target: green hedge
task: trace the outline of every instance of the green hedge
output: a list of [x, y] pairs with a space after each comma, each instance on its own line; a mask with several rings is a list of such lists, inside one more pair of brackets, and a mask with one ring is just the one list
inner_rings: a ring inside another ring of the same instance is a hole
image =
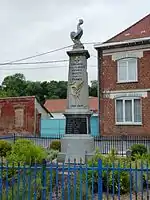
[[8, 153], [9, 154], [10, 153], [12, 148], [10, 143], [4, 140], [0, 140], [0, 157], [6, 157]]
[[46, 151], [43, 147], [37, 146], [31, 141], [29, 140], [23, 139], [19, 139], [15, 142], [16, 143], [12, 145], [12, 149], [10, 155], [9, 155], [6, 157], [9, 163], [13, 163], [11, 162], [18, 164], [16, 163], [25, 164], [23, 163], [27, 164], [35, 163], [41, 163], [43, 159], [46, 159], [47, 155]]
[[133, 160], [135, 160], [135, 158], [137, 155], [142, 156], [147, 154], [148, 152], [146, 147], [144, 146], [146, 145], [140, 144], [135, 144], [131, 146], [131, 155]]
[[50, 149], [59, 151], [60, 153], [61, 149], [61, 142], [58, 140], [54, 140], [56, 141], [52, 141], [50, 145]]

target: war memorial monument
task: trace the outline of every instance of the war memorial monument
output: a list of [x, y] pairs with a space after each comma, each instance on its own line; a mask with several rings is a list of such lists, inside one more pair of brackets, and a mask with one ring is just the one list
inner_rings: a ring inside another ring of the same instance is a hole
[[68, 158], [72, 163], [76, 158], [76, 162], [82, 161], [84, 164], [86, 156], [90, 155], [94, 150], [94, 139], [91, 135], [90, 118], [92, 113], [89, 109], [88, 101], [89, 97], [88, 83], [87, 60], [90, 56], [88, 50], [85, 50], [83, 45], [80, 40], [83, 34], [83, 31], [81, 27], [83, 23], [83, 19], [80, 19], [77, 28], [77, 32], [71, 32], [70, 36], [74, 44], [72, 50], [67, 52], [69, 59], [68, 87], [67, 90], [67, 106], [64, 114], [66, 118], [66, 125], [65, 134], [61, 141], [61, 155], [64, 155], [64, 159], [67, 164]]

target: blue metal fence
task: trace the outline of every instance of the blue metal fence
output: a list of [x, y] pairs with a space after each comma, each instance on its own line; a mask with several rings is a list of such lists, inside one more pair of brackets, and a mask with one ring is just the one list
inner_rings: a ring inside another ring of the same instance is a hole
[[104, 165], [103, 160], [99, 160], [97, 165], [87, 166], [87, 165], [72, 163], [74, 164], [68, 163], [67, 165], [63, 164], [56, 164], [52, 163], [48, 164], [44, 161], [42, 165], [35, 164], [31, 166], [27, 165], [22, 166], [18, 164], [17, 166], [15, 165], [11, 166], [7, 163], [1, 163], [0, 170], [0, 199], [17, 200], [23, 199], [26, 200], [84, 200], [121, 199], [127, 200], [140, 199], [150, 199], [149, 181], [150, 169], [147, 162], [146, 164], [142, 163], [139, 167], [136, 164], [134, 168], [132, 165], [128, 166], [121, 166], [119, 162], [117, 167], [113, 162], [112, 166]]

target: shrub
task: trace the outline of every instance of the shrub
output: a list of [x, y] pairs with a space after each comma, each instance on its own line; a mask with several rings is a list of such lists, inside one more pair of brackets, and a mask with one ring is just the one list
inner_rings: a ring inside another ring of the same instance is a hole
[[32, 141], [23, 139], [18, 139], [15, 144], [12, 145], [12, 149], [11, 154], [7, 156], [7, 160], [10, 162], [18, 163], [19, 162], [21, 164], [25, 163], [27, 164], [34, 163], [36, 161], [37, 163], [41, 163], [43, 159], [46, 159], [47, 155], [46, 151], [42, 147], [34, 145], [34, 143]]
[[48, 150], [47, 153], [48, 154], [47, 159], [48, 161], [52, 161], [53, 159], [57, 158], [57, 156], [59, 152], [59, 151], [51, 149], [52, 150]]
[[[113, 166], [114, 168], [119, 166], [120, 168], [124, 168], [124, 166], [129, 167], [129, 163], [127, 159], [125, 158], [117, 157], [113, 150], [111, 153], [106, 156], [101, 155], [99, 152], [96, 152], [96, 153], [93, 157], [88, 163], [88, 166], [92, 167], [97, 167], [98, 165], [98, 160], [100, 159], [102, 160], [102, 164], [104, 168], [106, 169], [102, 171], [103, 191], [107, 191], [109, 188], [109, 192], [113, 192], [117, 193], [119, 185], [120, 187], [120, 193], [123, 194], [129, 191], [130, 181], [130, 176], [129, 172], [124, 171], [120, 170], [114, 170], [113, 172]], [[91, 171], [88, 171], [88, 179], [89, 183], [88, 183], [91, 188], [92, 184], [93, 179], [94, 181], [95, 188], [97, 188], [98, 178], [98, 172], [96, 169], [93, 173], [92, 169]], [[108, 170], [105, 170], [107, 169], [108, 167]], [[93, 178], [94, 176], [94, 180]]]
[[50, 149], [57, 150], [60, 152], [61, 150], [61, 142], [58, 140], [54, 140], [56, 141], [52, 141], [50, 145]]
[[147, 154], [147, 148], [142, 144], [135, 144], [131, 146], [131, 152], [132, 150], [131, 155], [133, 159], [137, 154], [141, 156], [145, 154]]
[[9, 142], [2, 140], [0, 140], [0, 156], [2, 157], [6, 157], [7, 154], [11, 152], [11, 144]]

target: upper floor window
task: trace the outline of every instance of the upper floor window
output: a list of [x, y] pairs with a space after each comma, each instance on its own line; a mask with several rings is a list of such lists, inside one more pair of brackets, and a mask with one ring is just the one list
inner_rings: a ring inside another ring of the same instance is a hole
[[124, 58], [117, 61], [117, 82], [119, 83], [134, 82], [138, 81], [137, 66], [137, 58]]
[[23, 127], [24, 121], [24, 109], [22, 108], [16, 108], [15, 111], [15, 127], [16, 127], [20, 128]]

